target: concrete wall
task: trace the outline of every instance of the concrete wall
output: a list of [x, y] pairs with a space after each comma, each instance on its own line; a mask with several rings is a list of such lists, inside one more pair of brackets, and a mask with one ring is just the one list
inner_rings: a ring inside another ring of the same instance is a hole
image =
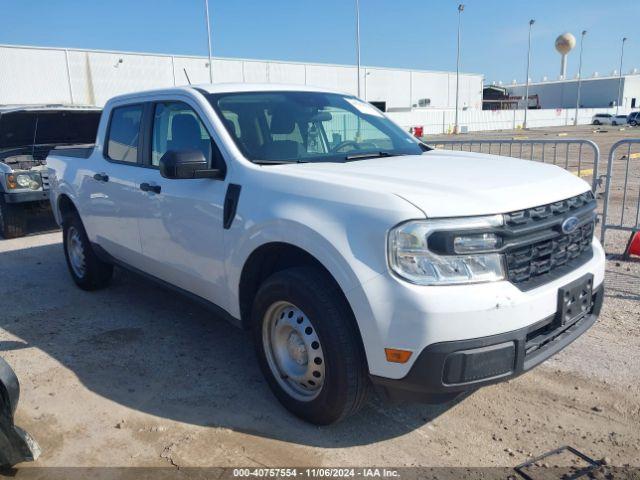
[[[108, 98], [118, 94], [148, 89], [180, 85], [205, 83], [209, 82], [208, 58], [195, 57], [65, 49], [8, 46], [0, 46], [0, 104], [41, 103], [63, 103], [103, 105]], [[317, 86], [352, 94], [357, 94], [357, 69], [353, 66], [215, 58], [213, 62], [214, 82], [285, 83]], [[431, 98], [431, 107], [452, 109], [455, 105], [455, 73], [448, 72], [415, 71], [399, 69], [362, 67], [360, 78], [361, 96], [370, 101], [385, 101], [389, 109], [408, 109], [421, 98]], [[475, 74], [460, 74], [460, 108], [481, 109], [483, 76]]]
[[[477, 131], [521, 129], [524, 118], [524, 110], [498, 111], [469, 110], [460, 112], [459, 122], [462, 129], [470, 132]], [[409, 112], [391, 112], [387, 114], [405, 130], [418, 126], [423, 127], [425, 135], [447, 134], [452, 132], [455, 120], [455, 112], [450, 110], [434, 110], [416, 110]], [[562, 126], [573, 125], [575, 113], [575, 108], [571, 109], [555, 109], [529, 110], [527, 118], [528, 126], [532, 128], [541, 127]], [[578, 124], [590, 124], [594, 113], [615, 113], [615, 108], [607, 109], [579, 109]], [[620, 114], [626, 114], [630, 111], [621, 109]]]
[[[619, 89], [620, 81], [619, 77], [610, 77], [594, 79], [584, 79], [582, 82], [580, 100], [581, 106], [585, 108], [606, 108], [611, 106], [614, 101], [623, 108], [631, 108], [632, 100], [636, 97], [636, 108], [640, 108], [640, 75], [628, 75], [623, 77], [622, 93], [619, 98]], [[529, 84], [529, 95], [539, 94], [542, 108], [571, 108], [576, 106], [578, 80], [554, 81], [542, 83]], [[525, 96], [525, 85], [520, 85], [506, 88], [510, 95]]]
[[634, 75], [625, 77], [624, 82], [623, 105], [628, 108], [636, 109], [640, 108], [640, 75]]

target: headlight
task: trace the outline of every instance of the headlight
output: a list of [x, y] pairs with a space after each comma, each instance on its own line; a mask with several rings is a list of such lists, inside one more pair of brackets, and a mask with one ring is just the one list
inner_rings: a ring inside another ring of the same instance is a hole
[[500, 247], [502, 243], [502, 239], [494, 233], [483, 233], [481, 234], [470, 234], [455, 236], [453, 242], [455, 253], [460, 254], [495, 250]]
[[7, 175], [7, 185], [9, 189], [26, 189], [37, 190], [41, 188], [42, 184], [42, 178], [39, 172], [15, 172]]
[[489, 282], [505, 279], [505, 272], [502, 254], [490, 252], [501, 247], [502, 238], [491, 232], [474, 233], [474, 230], [489, 230], [503, 225], [502, 215], [491, 216], [454, 219], [415, 221], [407, 222], [396, 227], [389, 232], [388, 245], [388, 253], [390, 268], [397, 274], [408, 281], [421, 285], [439, 285]]

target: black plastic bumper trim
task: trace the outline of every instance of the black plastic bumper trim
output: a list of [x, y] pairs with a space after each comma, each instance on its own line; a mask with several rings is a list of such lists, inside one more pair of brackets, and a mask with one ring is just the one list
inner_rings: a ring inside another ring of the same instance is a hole
[[[373, 375], [369, 376], [377, 390], [390, 400], [403, 400], [437, 403], [448, 400], [464, 392], [517, 377], [538, 365], [564, 348], [575, 340], [594, 324], [601, 310], [604, 294], [604, 285], [600, 285], [593, 293], [593, 305], [590, 312], [578, 320], [555, 329], [551, 339], [542, 346], [527, 354], [526, 349], [529, 334], [555, 321], [557, 314], [551, 316], [524, 328], [491, 336], [432, 344], [423, 349], [406, 376], [400, 379], [392, 379]], [[445, 382], [452, 356], [475, 351], [480, 353], [490, 351], [492, 347], [504, 348], [510, 343], [515, 344], [515, 358], [511, 369], [496, 370], [495, 375], [462, 383], [449, 384]]]

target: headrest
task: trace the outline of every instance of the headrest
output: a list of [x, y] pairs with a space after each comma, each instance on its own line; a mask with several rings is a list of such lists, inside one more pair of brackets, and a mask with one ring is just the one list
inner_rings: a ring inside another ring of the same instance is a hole
[[293, 111], [283, 106], [273, 109], [270, 127], [271, 134], [291, 134], [295, 128], [295, 116]]
[[180, 139], [200, 138], [200, 125], [193, 115], [185, 113], [177, 114], [173, 117], [171, 128], [173, 140]]
[[222, 117], [222, 120], [225, 126], [230, 133], [237, 137], [239, 136], [235, 125], [233, 121], [229, 120], [228, 118]]

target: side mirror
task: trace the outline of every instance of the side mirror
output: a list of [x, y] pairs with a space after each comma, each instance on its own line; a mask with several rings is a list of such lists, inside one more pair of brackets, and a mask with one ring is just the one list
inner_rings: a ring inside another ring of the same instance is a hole
[[160, 173], [164, 178], [173, 179], [187, 179], [206, 178], [219, 179], [224, 177], [224, 172], [219, 169], [213, 169], [209, 168], [208, 163], [203, 153], [199, 150], [179, 150], [181, 151], [168, 150], [161, 158], [159, 162]]

